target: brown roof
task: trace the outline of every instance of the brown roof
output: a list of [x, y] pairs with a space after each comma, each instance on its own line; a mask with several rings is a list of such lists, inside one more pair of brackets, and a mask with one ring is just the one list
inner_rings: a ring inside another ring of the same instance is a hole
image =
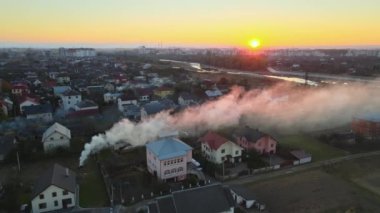
[[207, 143], [213, 150], [217, 150], [220, 146], [229, 141], [229, 140], [218, 134], [214, 132], [209, 131], [207, 134], [200, 138], [200, 141], [203, 143]]

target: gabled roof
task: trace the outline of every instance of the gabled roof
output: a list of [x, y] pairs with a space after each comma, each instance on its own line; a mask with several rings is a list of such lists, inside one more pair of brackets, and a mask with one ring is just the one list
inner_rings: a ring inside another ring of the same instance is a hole
[[94, 101], [90, 100], [82, 100], [82, 101], [77, 103], [76, 106], [80, 108], [94, 107], [98, 106]]
[[[76, 174], [72, 171], [58, 164], [54, 164], [53, 166], [48, 169], [45, 173], [38, 178], [34, 187], [32, 197], [33, 198], [40, 194], [41, 193], [50, 186], [53, 185], [57, 187], [61, 188], [70, 192], [75, 193], [76, 189]], [[65, 173], [67, 172], [68, 174]]]
[[147, 144], [146, 143], [147, 150], [148, 149], [156, 155], [158, 159], [162, 160], [176, 157], [186, 155], [188, 151], [193, 149], [188, 145], [180, 140], [175, 138], [163, 138], [156, 141], [153, 141]]
[[52, 106], [50, 104], [46, 103], [47, 104], [39, 105], [33, 105], [24, 107], [23, 110], [26, 116], [27, 115], [31, 115], [47, 113], [52, 113]]
[[170, 195], [165, 196], [157, 198], [154, 203], [149, 205], [149, 208], [153, 209], [157, 212], [174, 213], [215, 213], [226, 212], [235, 207], [235, 204], [232, 196], [228, 188], [224, 187], [220, 184], [213, 184], [200, 187], [179, 191], [174, 192]]
[[298, 159], [302, 159], [311, 157], [311, 154], [307, 153], [303, 150], [294, 150], [290, 152], [292, 155]]
[[243, 126], [245, 127], [240, 127], [236, 129], [233, 133], [234, 136], [237, 137], [245, 137], [247, 141], [254, 143], [258, 141], [261, 138], [265, 136], [266, 136], [266, 134], [256, 129], [251, 128], [248, 126]]
[[222, 136], [214, 132], [209, 131], [208, 133], [199, 139], [202, 143], [204, 143], [208, 144], [211, 149], [216, 150], [222, 145], [225, 143], [227, 143], [229, 140]]
[[43, 133], [42, 141], [45, 141], [52, 133], [57, 132], [66, 136], [69, 138], [71, 138], [71, 133], [69, 129], [62, 125], [56, 122]]
[[158, 113], [164, 110], [166, 110], [170, 108], [171, 107], [167, 106], [164, 104], [158, 101], [151, 101], [151, 102], [144, 105], [143, 107], [147, 114], [150, 115]]

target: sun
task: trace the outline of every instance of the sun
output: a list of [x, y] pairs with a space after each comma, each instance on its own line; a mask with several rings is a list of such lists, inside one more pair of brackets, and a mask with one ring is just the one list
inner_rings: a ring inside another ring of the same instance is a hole
[[249, 43], [249, 44], [251, 47], [251, 48], [255, 49], [259, 47], [260, 47], [261, 43], [260, 40], [256, 39], [252, 39]]

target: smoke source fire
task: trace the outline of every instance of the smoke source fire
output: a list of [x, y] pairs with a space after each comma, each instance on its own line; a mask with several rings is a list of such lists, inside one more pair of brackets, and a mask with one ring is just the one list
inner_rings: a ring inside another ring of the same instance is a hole
[[297, 87], [287, 84], [279, 84], [270, 88], [246, 91], [239, 87], [233, 87], [230, 93], [216, 100], [207, 102], [201, 105], [188, 108], [182, 112], [171, 115], [169, 111], [162, 112], [138, 123], [134, 123], [124, 118], [103, 134], [93, 136], [91, 142], [86, 144], [81, 154], [79, 165], [83, 164], [90, 154], [95, 153], [105, 148], [113, 146], [121, 141], [134, 146], [144, 145], [148, 141], [156, 139], [161, 131], [175, 130], [196, 136], [208, 130], [213, 130], [238, 125], [242, 118], [249, 124], [264, 129], [271, 128], [280, 131], [306, 131], [343, 125], [351, 121], [356, 114], [368, 112], [375, 112], [380, 106], [379, 90], [372, 85], [365, 85], [361, 84], [323, 87], [319, 88], [311, 88]]

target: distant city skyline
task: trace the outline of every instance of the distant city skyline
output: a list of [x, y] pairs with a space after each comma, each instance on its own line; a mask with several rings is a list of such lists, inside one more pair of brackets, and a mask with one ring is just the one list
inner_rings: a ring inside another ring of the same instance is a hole
[[248, 47], [248, 42], [253, 38], [260, 38], [263, 48], [380, 48], [380, 30], [378, 26], [380, 1], [376, 0], [348, 0], [344, 1], [332, 0], [307, 1], [303, 0], [284, 0], [280, 1], [272, 0], [263, 1], [255, 0], [214, 0], [204, 1], [198, 0], [188, 1], [166, 0], [159, 1], [149, 0], [81, 0], [56, 0], [52, 1], [40, 0], [3, 0], [0, 4], [0, 47], [20, 47], [43, 48], [73, 47], [116, 48], [128, 48], [140, 46], [159, 47]]

